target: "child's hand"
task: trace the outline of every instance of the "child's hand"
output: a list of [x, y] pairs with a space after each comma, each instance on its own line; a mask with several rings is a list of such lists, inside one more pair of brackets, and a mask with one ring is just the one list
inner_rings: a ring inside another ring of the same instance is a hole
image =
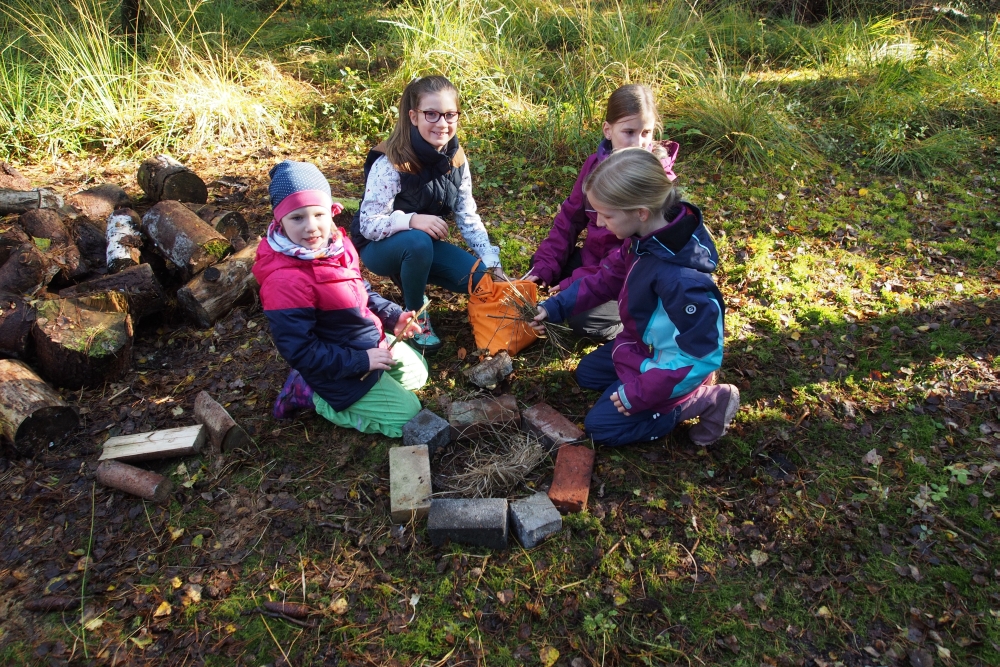
[[620, 413], [626, 416], [630, 416], [630, 414], [625, 407], [621, 401], [619, 397], [618, 392], [611, 393], [610, 399]]
[[429, 235], [432, 239], [439, 240], [444, 240], [448, 235], [448, 223], [439, 217], [425, 214], [413, 214], [410, 219], [409, 224], [411, 229], [423, 231]]
[[415, 311], [405, 311], [400, 315], [394, 328], [393, 333], [396, 338], [411, 338], [422, 330], [416, 318], [414, 320]]
[[542, 287], [546, 287], [549, 285], [543, 280], [542, 280], [537, 276], [533, 274], [531, 270], [530, 270], [520, 278], [523, 280], [531, 282], [536, 283]]
[[510, 281], [508, 277], [503, 270], [501, 266], [498, 265], [492, 268], [493, 279], [501, 281], [508, 282]]
[[537, 306], [538, 313], [529, 324], [534, 331], [540, 335], [545, 333], [545, 328], [541, 323], [546, 320], [548, 315], [546, 310], [541, 306]]
[[391, 351], [383, 348], [371, 348], [366, 351], [369, 359], [369, 372], [377, 370], [381, 370], [385, 371], [389, 370], [397, 363], [394, 359]]

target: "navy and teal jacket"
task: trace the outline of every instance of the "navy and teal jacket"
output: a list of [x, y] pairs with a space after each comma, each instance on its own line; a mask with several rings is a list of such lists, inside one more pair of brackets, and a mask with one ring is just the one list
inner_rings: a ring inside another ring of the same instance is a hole
[[360, 379], [369, 369], [368, 349], [387, 346], [383, 330], [393, 330], [402, 310], [399, 306], [375, 293], [367, 281], [361, 276], [357, 251], [341, 228], [345, 251], [340, 257], [308, 260], [287, 256], [273, 250], [265, 238], [259, 243], [253, 272], [260, 286], [260, 297], [276, 347], [284, 359], [301, 374], [307, 384], [335, 410], [344, 410], [365, 395], [381, 377], [381, 371], [372, 372], [365, 380]]
[[717, 267], [718, 254], [698, 208], [685, 202], [668, 215], [669, 224], [647, 236], [627, 239], [620, 248], [602, 260], [599, 272], [576, 281], [542, 305], [551, 321], [556, 323], [616, 298], [624, 329], [612, 342], [612, 357], [621, 385], [617, 391], [622, 404], [633, 413], [651, 409], [662, 412], [671, 409], [702, 384], [721, 365], [723, 352], [724, 301], [711, 275]]

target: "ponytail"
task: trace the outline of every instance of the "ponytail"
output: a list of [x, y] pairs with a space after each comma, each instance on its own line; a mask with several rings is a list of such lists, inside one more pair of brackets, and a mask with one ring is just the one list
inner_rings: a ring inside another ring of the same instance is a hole
[[408, 113], [419, 108], [420, 99], [423, 95], [448, 91], [454, 92], [458, 102], [458, 92], [454, 85], [444, 76], [427, 76], [414, 79], [404, 88], [398, 107], [398, 118], [393, 130], [385, 143], [385, 156], [397, 171], [408, 173], [418, 173], [422, 166], [412, 146], [410, 131], [412, 125]]

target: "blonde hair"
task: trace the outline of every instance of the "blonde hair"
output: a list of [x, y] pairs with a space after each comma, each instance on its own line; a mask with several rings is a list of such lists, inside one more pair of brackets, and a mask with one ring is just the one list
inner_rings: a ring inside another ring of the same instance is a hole
[[394, 129], [385, 143], [385, 155], [389, 162], [399, 171], [406, 173], [417, 173], [422, 169], [422, 165], [415, 152], [412, 145], [410, 131], [412, 125], [408, 113], [419, 108], [420, 99], [423, 95], [448, 91], [455, 93], [458, 110], [460, 110], [460, 101], [457, 89], [446, 77], [434, 75], [414, 79], [404, 89], [398, 107], [399, 115]]
[[615, 90], [608, 99], [605, 120], [608, 124], [613, 124], [624, 118], [640, 114], [642, 118], [650, 117], [654, 119], [654, 126], [656, 130], [662, 130], [662, 125], [656, 104], [654, 95], [650, 87], [642, 84], [626, 84]]
[[615, 151], [589, 174], [583, 186], [586, 195], [616, 209], [633, 210], [644, 208], [652, 212], [660, 212], [665, 217], [681, 200], [681, 194], [669, 179], [660, 161], [650, 152], [638, 147], [633, 147]]

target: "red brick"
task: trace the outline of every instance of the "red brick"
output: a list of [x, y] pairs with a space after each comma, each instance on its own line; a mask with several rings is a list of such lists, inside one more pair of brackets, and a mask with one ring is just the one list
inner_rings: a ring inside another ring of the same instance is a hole
[[518, 425], [521, 421], [516, 398], [510, 395], [504, 395], [497, 398], [486, 398], [452, 403], [449, 409], [449, 421], [452, 431], [453, 439], [472, 436], [491, 427], [507, 425], [507, 424]]
[[522, 412], [522, 429], [539, 436], [546, 445], [553, 449], [557, 448], [566, 443], [584, 438], [584, 433], [572, 422], [546, 403], [540, 403]]
[[594, 450], [579, 445], [564, 445], [558, 451], [552, 483], [548, 492], [549, 497], [555, 506], [564, 514], [572, 512], [581, 512], [586, 507], [595, 457]]

